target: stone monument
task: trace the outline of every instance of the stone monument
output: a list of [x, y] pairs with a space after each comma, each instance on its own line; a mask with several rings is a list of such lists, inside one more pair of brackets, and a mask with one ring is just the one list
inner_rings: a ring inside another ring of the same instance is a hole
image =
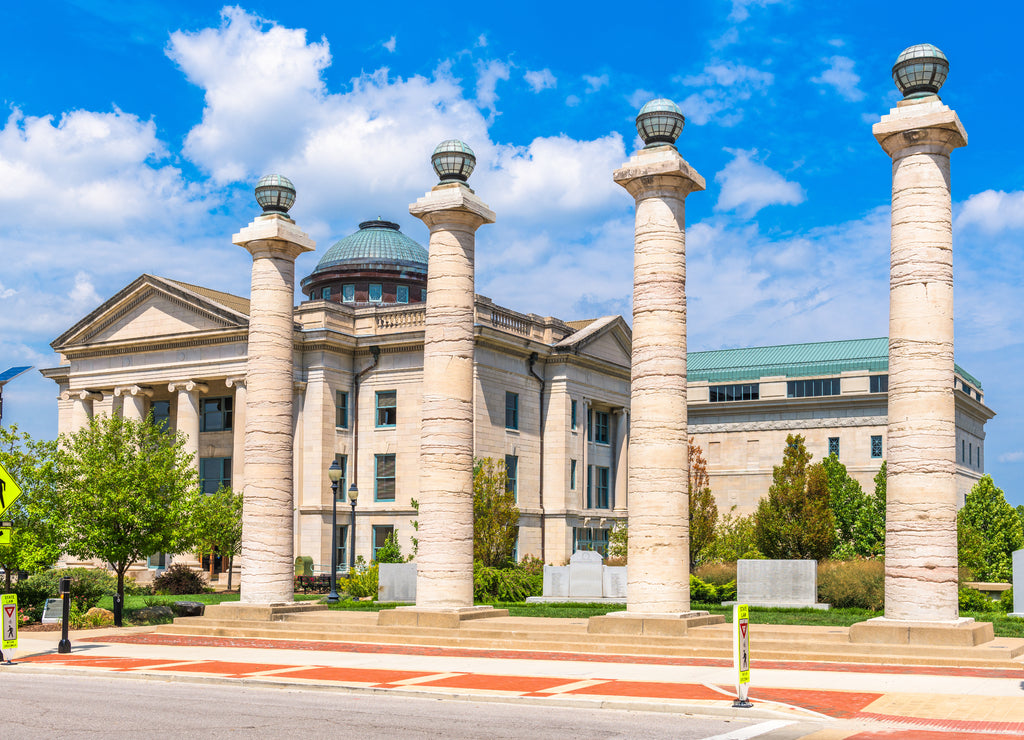
[[419, 539], [416, 582], [416, 606], [380, 612], [379, 624], [419, 624], [435, 626], [458, 626], [459, 620], [508, 612], [473, 606], [473, 380], [475, 301], [475, 232], [482, 224], [495, 222], [495, 215], [466, 183], [477, 161], [471, 149], [459, 140], [446, 140], [436, 147], [431, 160], [441, 182], [410, 207], [410, 213], [423, 221], [430, 229], [424, 340], [422, 420], [420, 450]]
[[268, 604], [293, 602], [293, 422], [294, 262], [298, 255], [316, 248], [312, 239], [298, 228], [287, 213], [295, 199], [295, 188], [288, 179], [275, 174], [261, 178], [256, 188], [256, 197], [265, 212], [232, 238], [233, 243], [248, 250], [253, 257], [246, 380], [245, 463], [242, 552], [244, 566], [240, 577], [241, 603]]
[[[703, 190], [706, 182], [678, 153], [675, 143], [686, 122], [678, 107], [670, 100], [656, 99], [643, 106], [635, 124], [645, 147], [614, 173], [614, 180], [633, 196], [636, 203], [634, 263], [630, 449], [628, 457], [629, 524], [627, 611], [589, 620], [590, 631], [651, 631], [644, 618], [681, 621], [682, 617], [707, 615], [690, 613], [689, 584], [689, 526], [687, 484], [686, 329], [685, 278], [685, 198], [690, 192]], [[623, 616], [638, 616], [632, 628], [624, 626]], [[667, 629], [677, 634], [685, 625], [674, 624]]]
[[892, 190], [887, 457], [888, 466], [885, 567], [885, 617], [852, 626], [850, 635], [855, 642], [920, 642], [922, 629], [933, 635], [944, 628], [958, 630], [971, 645], [991, 638], [992, 629], [958, 617], [954, 383], [952, 231], [950, 183], [950, 152], [967, 144], [967, 136], [955, 112], [941, 102], [937, 94], [950, 69], [944, 53], [928, 43], [904, 49], [892, 69], [893, 79], [905, 98], [873, 127], [873, 134], [892, 161]]

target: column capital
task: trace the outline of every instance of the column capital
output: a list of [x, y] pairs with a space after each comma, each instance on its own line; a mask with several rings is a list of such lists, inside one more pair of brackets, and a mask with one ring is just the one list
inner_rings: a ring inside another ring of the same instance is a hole
[[184, 390], [190, 393], [195, 392], [204, 393], [208, 393], [209, 387], [204, 383], [191, 380], [184, 380], [182, 381], [173, 381], [168, 384], [168, 390], [172, 392]]
[[886, 153], [893, 157], [908, 149], [932, 149], [935, 153], [948, 154], [955, 148], [967, 146], [967, 134], [956, 113], [942, 102], [937, 95], [920, 100], [901, 102], [871, 128], [873, 134]]
[[226, 387], [235, 387], [245, 389], [247, 380], [246, 376], [238, 376], [236, 377], [230, 377], [226, 378], [225, 383]]
[[82, 389], [72, 390], [63, 391], [59, 397], [62, 400], [101, 401], [104, 397], [102, 392]]
[[263, 257], [285, 257], [293, 260], [300, 254], [315, 250], [316, 243], [289, 218], [280, 214], [267, 214], [258, 217], [239, 232], [232, 236], [232, 243], [248, 250], [254, 258]]
[[122, 396], [133, 396], [131, 397], [141, 396], [152, 397], [154, 393], [153, 389], [149, 387], [145, 387], [137, 385], [127, 385], [125, 386], [118, 386], [114, 388], [113, 394], [115, 397]]
[[436, 186], [408, 207], [410, 214], [424, 221], [432, 231], [436, 228], [449, 227], [459, 225], [467, 226], [474, 231], [482, 224], [495, 222], [496, 214], [467, 186], [461, 183], [446, 183]]
[[637, 200], [671, 192], [675, 197], [684, 197], [692, 192], [705, 190], [705, 179], [683, 159], [675, 148], [667, 145], [642, 150], [631, 157], [627, 163], [613, 173], [613, 180], [623, 187]]

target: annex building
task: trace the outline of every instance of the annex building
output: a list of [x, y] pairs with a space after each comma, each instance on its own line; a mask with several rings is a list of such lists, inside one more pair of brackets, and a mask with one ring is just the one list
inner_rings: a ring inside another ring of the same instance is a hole
[[[294, 310], [294, 456], [295, 555], [310, 556], [320, 566], [331, 563], [331, 485], [326, 471], [335, 459], [345, 472], [339, 487], [339, 563], [349, 562], [349, 490], [357, 488], [355, 553], [369, 560], [393, 531], [407, 553], [411, 546], [417, 493], [427, 252], [393, 223], [377, 219], [333, 245], [300, 285], [305, 298]], [[475, 456], [504, 460], [521, 511], [518, 553], [560, 565], [577, 549], [602, 548], [614, 523], [627, 517], [626, 462], [629, 448], [630, 328], [621, 316], [572, 321], [517, 312], [478, 295], [475, 302]], [[152, 416], [185, 434], [207, 493], [223, 484], [242, 489], [249, 303], [245, 298], [156, 276], [141, 275], [51, 343], [62, 362], [42, 373], [59, 385], [59, 432], [71, 432], [97, 413]], [[802, 433], [816, 461], [833, 451], [868, 491], [885, 455], [888, 349], [886, 338], [689, 353], [688, 360], [688, 410], [690, 433], [704, 451], [719, 511], [750, 512], [767, 490], [788, 433]], [[980, 381], [956, 367], [956, 417], [960, 500], [983, 473], [984, 424], [995, 415], [985, 404]], [[161, 555], [146, 564], [152, 571], [167, 564]]]

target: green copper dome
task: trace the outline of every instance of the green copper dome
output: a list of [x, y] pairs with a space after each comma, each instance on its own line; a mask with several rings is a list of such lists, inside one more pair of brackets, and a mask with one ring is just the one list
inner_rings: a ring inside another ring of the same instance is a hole
[[399, 231], [399, 224], [379, 219], [361, 223], [358, 231], [336, 242], [324, 255], [313, 272], [319, 272], [333, 267], [358, 263], [377, 263], [386, 262], [422, 266], [425, 273], [428, 256], [426, 249]]

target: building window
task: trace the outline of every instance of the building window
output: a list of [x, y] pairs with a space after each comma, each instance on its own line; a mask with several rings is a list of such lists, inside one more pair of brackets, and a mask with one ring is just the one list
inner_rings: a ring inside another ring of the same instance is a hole
[[840, 442], [838, 437], [829, 437], [828, 440], [828, 455], [835, 455], [838, 459], [840, 452]]
[[231, 487], [231, 477], [232, 459], [227, 457], [200, 458], [200, 483], [203, 494], [214, 494], [221, 487]]
[[570, 490], [575, 490], [576, 488], [577, 460], [573, 459], [570, 462]]
[[593, 465], [586, 465], [586, 508], [592, 508], [592, 475]]
[[584, 550], [599, 552], [603, 557], [607, 556], [609, 533], [609, 529], [573, 527], [573, 552]]
[[170, 401], [153, 401], [151, 407], [151, 411], [153, 424], [158, 428], [168, 429], [170, 424]]
[[395, 427], [397, 419], [397, 391], [378, 391], [376, 394], [376, 427]]
[[400, 304], [405, 304], [409, 303], [409, 287], [400, 285], [396, 289], [396, 302]]
[[570, 405], [570, 427], [573, 432], [577, 430], [577, 400], [571, 400]]
[[883, 454], [882, 435], [871, 435], [871, 458], [882, 458]]
[[518, 430], [519, 426], [518, 411], [519, 413], [519, 394], [506, 391], [505, 398], [505, 425], [506, 429]]
[[598, 411], [593, 413], [594, 419], [594, 441], [600, 444], [609, 444], [609, 413]]
[[339, 571], [343, 571], [347, 570], [348, 562], [348, 542], [349, 540], [348, 525], [339, 525], [337, 528], [337, 564]]
[[331, 291], [330, 287], [327, 287], [323, 289], [322, 296], [323, 300], [329, 300], [331, 295]]
[[342, 285], [342, 301], [350, 303], [355, 302], [355, 285], [353, 284]]
[[205, 398], [201, 400], [201, 432], [222, 431], [232, 430], [232, 397], [223, 397], [221, 398]]
[[421, 302], [425, 302], [427, 297], [427, 292], [426, 288], [421, 288], [420, 291], [420, 300]]
[[888, 393], [888, 375], [874, 375], [870, 377], [870, 393]]
[[759, 400], [759, 384], [755, 383], [751, 384], [736, 384], [730, 385], [710, 386], [709, 391], [709, 401], [714, 403], [721, 402], [741, 401], [750, 400]]
[[347, 483], [347, 455], [341, 454], [335, 454], [335, 461], [341, 469], [341, 476], [337, 483], [337, 501], [346, 501]]
[[147, 557], [147, 567], [151, 568], [162, 569], [166, 568], [166, 554], [162, 552], [157, 552]]
[[518, 497], [518, 456], [512, 455], [505, 455], [505, 465], [507, 481], [506, 484], [506, 491]]
[[588, 408], [586, 416], [586, 429], [587, 441], [589, 442], [593, 441], [593, 413], [592, 409]]
[[968, 464], [973, 466], [973, 444], [969, 442], [968, 447]]
[[376, 454], [375, 459], [375, 501], [395, 501], [396, 474], [396, 454]]
[[387, 541], [394, 533], [394, 527], [391, 525], [373, 525], [373, 560], [376, 561], [378, 551], [385, 546]]
[[336, 428], [348, 429], [349, 424], [348, 397], [348, 392], [340, 391], [336, 391]]
[[592, 508], [602, 509], [606, 509], [610, 508], [609, 484], [610, 470], [608, 467], [603, 467], [595, 466], [596, 479], [595, 494]]
[[794, 398], [840, 395], [840, 378], [819, 378], [815, 379], [788, 381], [787, 386], [787, 397]]
[[369, 284], [368, 291], [368, 302], [381, 302], [383, 299], [383, 291], [382, 284]]

